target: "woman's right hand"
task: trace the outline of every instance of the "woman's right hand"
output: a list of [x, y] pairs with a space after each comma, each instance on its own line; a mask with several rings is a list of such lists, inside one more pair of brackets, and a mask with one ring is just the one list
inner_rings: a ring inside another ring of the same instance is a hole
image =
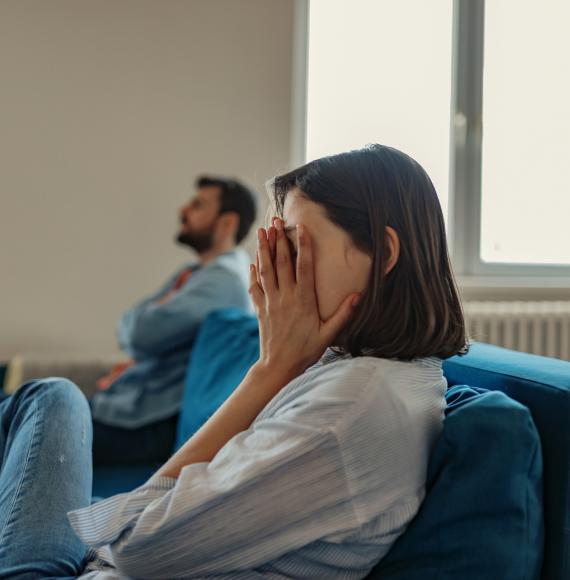
[[[281, 219], [275, 219], [273, 228], [258, 230], [257, 266], [251, 265], [250, 291], [257, 313], [260, 329], [260, 365], [274, 369], [290, 381], [316, 362], [349, 320], [359, 297], [359, 293], [352, 293], [346, 297], [337, 310], [326, 322], [320, 318], [315, 287], [313, 254], [310, 235], [302, 225], [297, 226], [297, 261], [293, 262]], [[272, 256], [271, 239], [275, 239], [275, 256]]]

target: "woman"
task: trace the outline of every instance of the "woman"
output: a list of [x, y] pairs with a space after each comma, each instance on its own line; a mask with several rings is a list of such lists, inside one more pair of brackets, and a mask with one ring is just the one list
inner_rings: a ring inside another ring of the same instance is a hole
[[[251, 265], [251, 293], [260, 323], [260, 357], [238, 388], [210, 420], [143, 487], [84, 508], [89, 503], [90, 458], [87, 408], [75, 388], [62, 381], [29, 384], [2, 405], [2, 440], [0, 576], [29, 578], [80, 575], [91, 578], [364, 578], [404, 531], [422, 503], [429, 452], [442, 427], [446, 382], [441, 371], [441, 359], [466, 350], [464, 321], [447, 254], [444, 223], [438, 199], [430, 179], [418, 163], [396, 149], [377, 145], [318, 160], [274, 180], [272, 190], [279, 216], [268, 230], [258, 230], [258, 265]], [[75, 533], [64, 519], [67, 510]]]

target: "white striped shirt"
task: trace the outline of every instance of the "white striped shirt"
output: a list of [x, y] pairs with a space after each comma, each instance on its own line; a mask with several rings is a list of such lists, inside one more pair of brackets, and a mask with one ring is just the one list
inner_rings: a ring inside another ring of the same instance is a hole
[[153, 477], [142, 487], [70, 513], [71, 523], [82, 540], [99, 554], [87, 567], [82, 578], [105, 580], [120, 578], [207, 578], [240, 580], [298, 578], [356, 579], [365, 577], [403, 532], [423, 501], [428, 458], [431, 448], [442, 429], [446, 384], [439, 359], [431, 358], [405, 362], [368, 357], [336, 357], [328, 351], [323, 360], [287, 385], [263, 410], [248, 430], [233, 437], [210, 462], [186, 466], [178, 478]]

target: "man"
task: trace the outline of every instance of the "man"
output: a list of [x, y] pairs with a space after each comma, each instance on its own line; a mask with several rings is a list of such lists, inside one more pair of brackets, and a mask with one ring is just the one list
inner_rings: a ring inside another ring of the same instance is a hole
[[175, 439], [177, 419], [189, 355], [198, 327], [207, 314], [219, 308], [229, 307], [252, 308], [248, 293], [248, 254], [237, 246], [246, 236], [256, 216], [256, 195], [238, 181], [224, 178], [203, 176], [196, 180], [196, 195], [180, 209], [181, 226], [177, 236], [178, 243], [188, 246], [198, 252], [199, 260], [180, 269], [155, 293], [124, 313], [118, 324], [118, 340], [121, 347], [134, 360], [118, 365], [98, 383], [101, 390], [91, 400], [94, 429], [93, 455], [95, 464], [162, 462], [171, 455]]

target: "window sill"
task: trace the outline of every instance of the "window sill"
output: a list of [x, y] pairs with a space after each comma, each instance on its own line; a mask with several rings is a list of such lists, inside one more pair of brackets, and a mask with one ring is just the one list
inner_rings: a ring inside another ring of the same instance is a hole
[[570, 277], [560, 276], [545, 277], [541, 276], [532, 277], [527, 276], [457, 276], [457, 281], [463, 300], [570, 300]]
[[548, 277], [544, 276], [457, 276], [457, 280], [460, 287], [472, 289], [483, 288], [493, 288], [516, 289], [524, 288], [533, 289], [570, 289], [570, 277], [562, 276], [552, 276]]

